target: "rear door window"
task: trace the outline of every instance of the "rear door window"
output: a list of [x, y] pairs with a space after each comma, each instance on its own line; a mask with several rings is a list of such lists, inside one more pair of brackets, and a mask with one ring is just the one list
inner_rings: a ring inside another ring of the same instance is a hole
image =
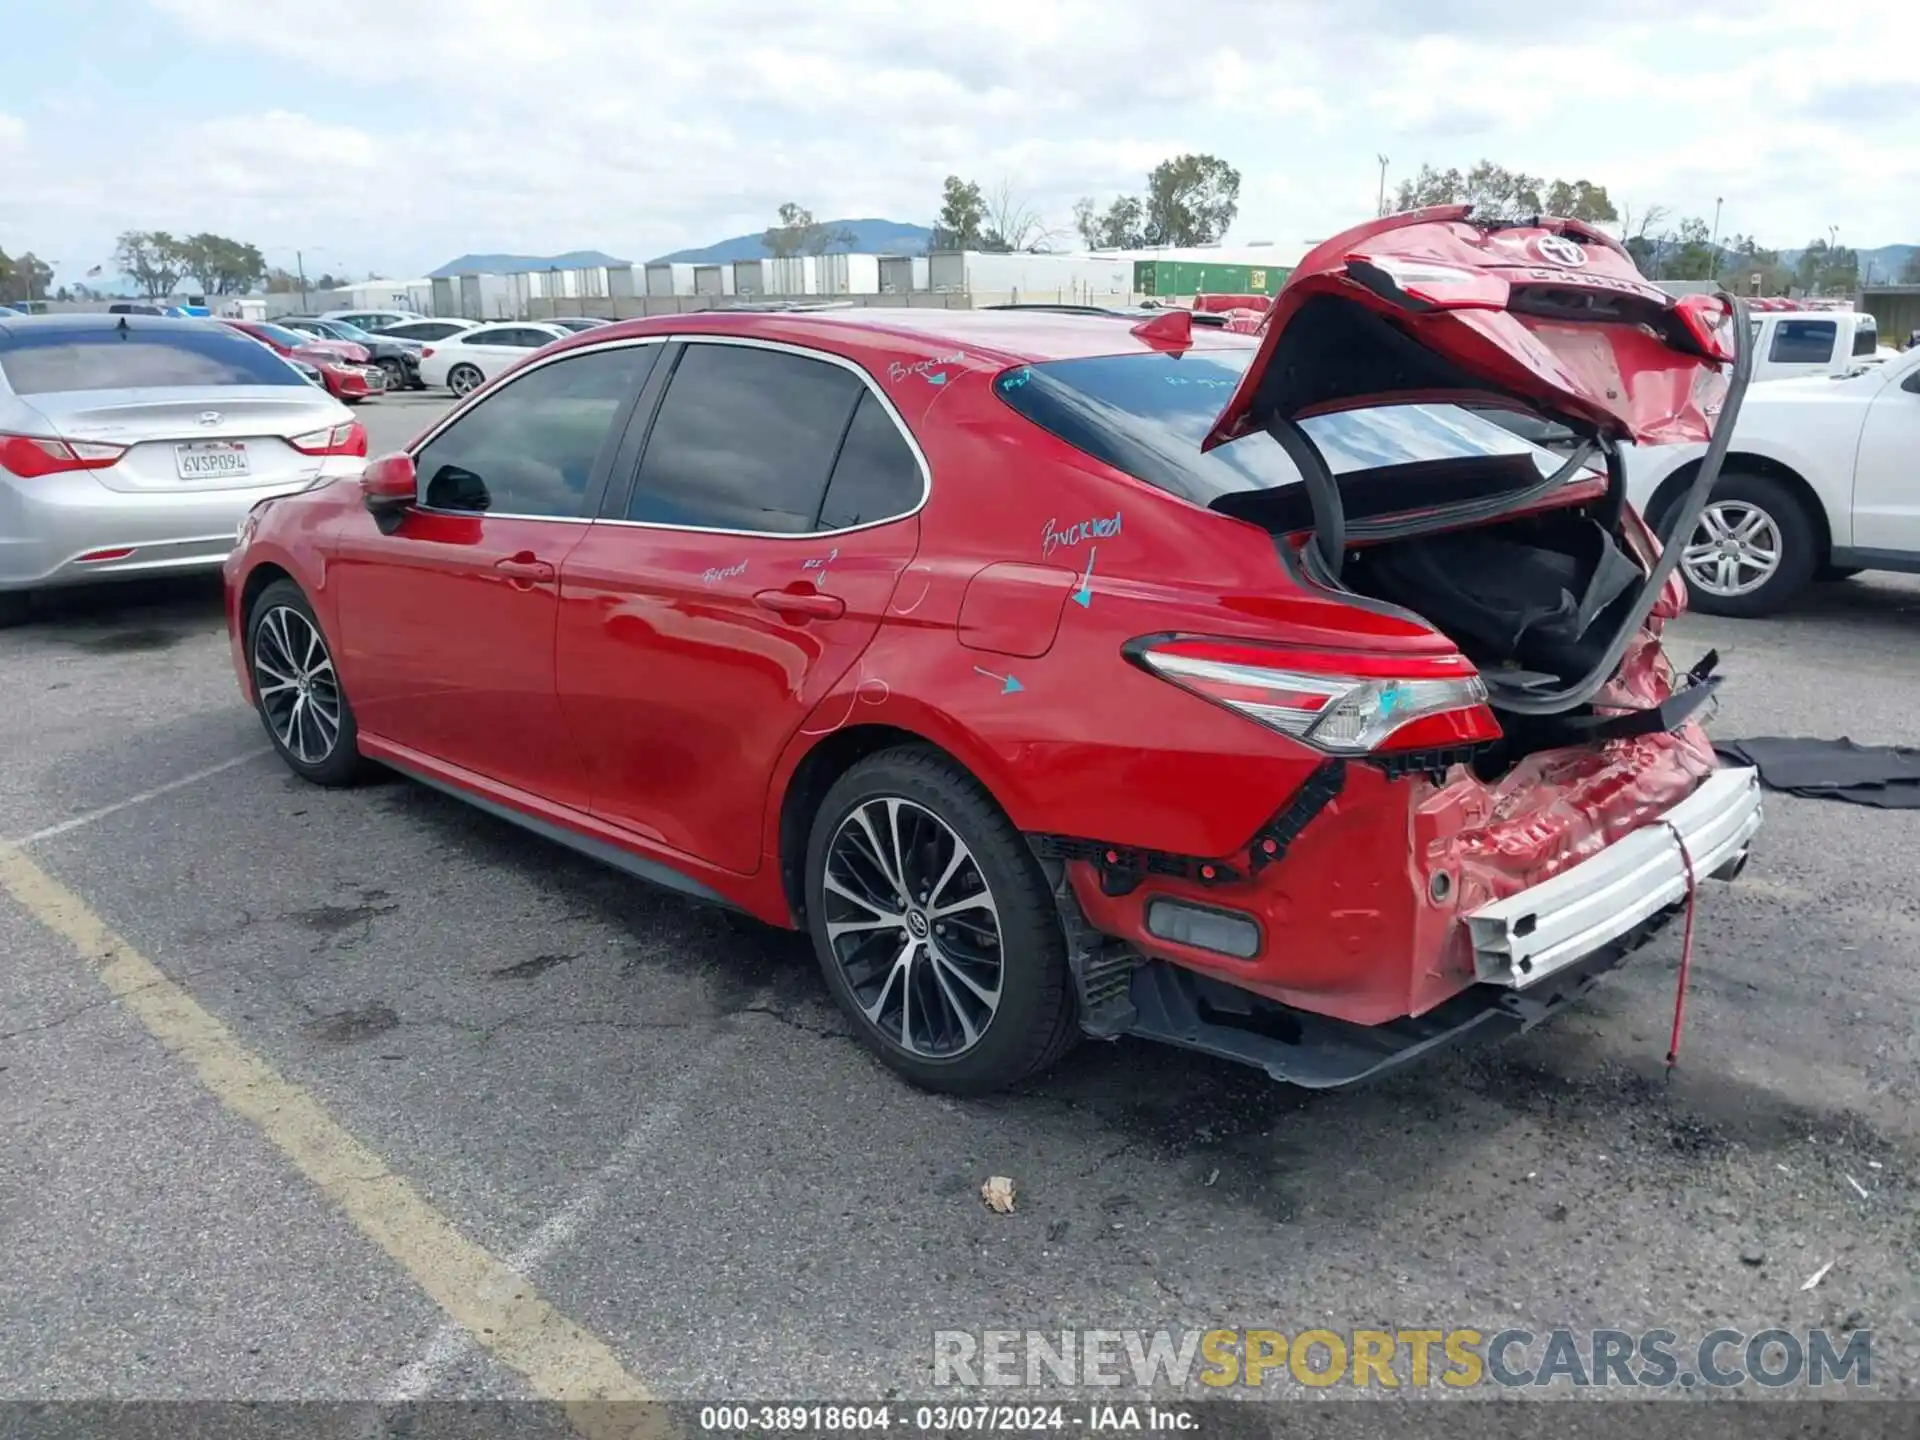
[[690, 343], [681, 356], [650, 432], [626, 516], [630, 520], [695, 528], [772, 533], [807, 533], [816, 529], [836, 456], [866, 386], [845, 367], [785, 351], [719, 343]]
[[827, 530], [850, 528], [905, 515], [918, 507], [924, 491], [924, 481], [917, 457], [891, 415], [870, 389], [861, 396], [842, 444], [825, 493], [817, 528]]
[[1832, 320], [1783, 320], [1777, 323], [1768, 359], [1771, 363], [1792, 364], [1823, 364], [1832, 360], [1837, 336], [1837, 323]]
[[616, 421], [641, 388], [661, 348], [656, 345], [628, 346], [588, 352], [542, 365], [485, 397], [415, 454], [416, 471], [424, 478], [426, 504], [433, 508], [535, 518], [579, 518], [587, 513], [586, 496]]
[[142, 326], [137, 316], [124, 325], [73, 327], [18, 327], [0, 338], [0, 371], [18, 395], [123, 389], [243, 386], [305, 386], [307, 382], [261, 343], [216, 323]]

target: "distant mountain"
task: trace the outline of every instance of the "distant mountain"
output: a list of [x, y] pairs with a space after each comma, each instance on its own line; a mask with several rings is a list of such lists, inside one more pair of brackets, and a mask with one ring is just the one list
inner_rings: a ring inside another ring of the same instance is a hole
[[624, 266], [632, 263], [597, 251], [577, 251], [551, 256], [533, 256], [485, 253], [464, 255], [430, 272], [427, 279], [449, 278], [463, 274], [503, 275], [554, 270], [573, 270]]
[[[1870, 270], [1876, 281], [1880, 283], [1897, 280], [1909, 258], [1920, 246], [1913, 244], [1893, 244], [1859, 251], [1860, 272], [1863, 280]], [[1796, 265], [1804, 249], [1780, 251], [1781, 263], [1790, 268]]]
[[[864, 254], [925, 254], [933, 234], [928, 227], [876, 218], [831, 220], [823, 222], [828, 228], [843, 228], [853, 235], [853, 244], [836, 246], [833, 250]], [[742, 260], [769, 258], [759, 233], [734, 237], [702, 248], [683, 249], [660, 257], [650, 263], [724, 264]]]

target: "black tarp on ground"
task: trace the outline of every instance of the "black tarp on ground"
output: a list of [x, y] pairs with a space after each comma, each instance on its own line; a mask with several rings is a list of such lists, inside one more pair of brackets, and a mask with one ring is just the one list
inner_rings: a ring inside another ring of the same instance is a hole
[[1862, 746], [1845, 737], [1835, 740], [1802, 738], [1758, 737], [1714, 742], [1716, 753], [1729, 764], [1757, 767], [1764, 787], [1809, 798], [1828, 799], [1881, 808], [1920, 808], [1920, 749]]

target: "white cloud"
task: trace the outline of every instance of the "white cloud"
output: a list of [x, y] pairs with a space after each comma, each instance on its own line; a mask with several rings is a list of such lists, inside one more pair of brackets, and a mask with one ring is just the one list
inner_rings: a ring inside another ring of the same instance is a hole
[[[870, 215], [930, 223], [944, 175], [1011, 181], [1062, 230], [1075, 197], [1138, 188], [1155, 161], [1187, 149], [1220, 153], [1244, 172], [1239, 236], [1289, 243], [1332, 232], [1372, 209], [1382, 150], [1393, 182], [1424, 162], [1465, 166], [1484, 156], [1540, 174], [1604, 182], [1617, 201], [1706, 215], [1724, 197], [1724, 227], [1794, 246], [1834, 223], [1860, 244], [1920, 239], [1920, 148], [1903, 143], [1920, 108], [1896, 83], [1873, 88], [1866, 57], [1915, 52], [1920, 21], [1909, 0], [1858, 0], [1823, 8], [1769, 0], [1695, 18], [1665, 0], [1596, 0], [1584, 6], [1542, 6], [1498, 0], [1272, 0], [1259, 6], [1222, 0], [970, 0], [957, 6], [874, 0], [810, 7], [777, 0], [685, 0], [671, 8], [598, 0], [331, 0], [328, 29], [356, 42], [316, 45], [302, 26], [260, 22], [258, 0], [151, 0], [191, 41], [251, 47], [260, 65], [302, 77], [334, 103], [304, 112], [296, 85], [267, 113], [218, 114], [221, 87], [194, 91], [195, 117], [133, 114], [53, 140], [27, 162], [19, 210], [61, 230], [62, 253], [106, 249], [126, 225], [222, 230], [272, 245], [320, 244], [355, 267], [427, 267], [464, 250], [598, 247], [637, 258], [765, 226], [779, 202], [796, 199], [822, 217]], [[22, 123], [0, 116], [0, 151], [24, 149]]]
[[0, 152], [12, 150], [23, 150], [26, 145], [27, 127], [25, 121], [16, 116], [0, 112]]

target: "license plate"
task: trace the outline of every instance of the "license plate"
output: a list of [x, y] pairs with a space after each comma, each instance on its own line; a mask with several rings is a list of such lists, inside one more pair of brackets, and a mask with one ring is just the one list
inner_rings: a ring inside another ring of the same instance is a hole
[[175, 445], [177, 473], [181, 479], [195, 480], [243, 476], [250, 474], [250, 460], [245, 444], [241, 442], [210, 441]]

